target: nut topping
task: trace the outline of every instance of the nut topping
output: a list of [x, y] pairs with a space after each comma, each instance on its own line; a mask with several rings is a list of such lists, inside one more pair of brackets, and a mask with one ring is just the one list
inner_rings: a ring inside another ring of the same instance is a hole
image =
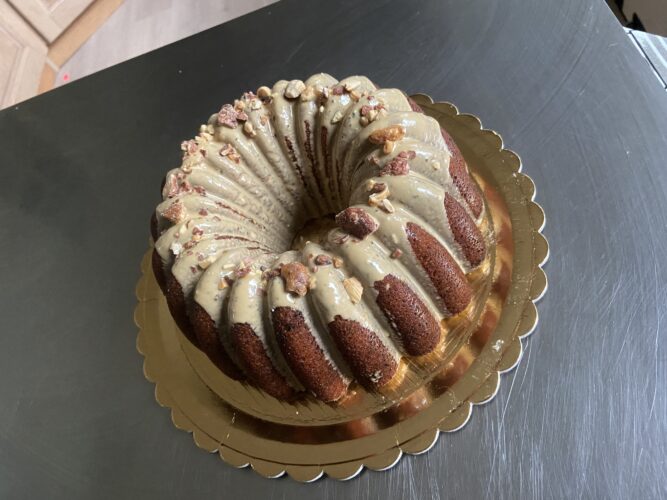
[[163, 217], [167, 219], [174, 224], [179, 222], [185, 219], [186, 215], [186, 208], [181, 202], [177, 200], [168, 207], [162, 214]]
[[389, 175], [407, 175], [410, 171], [410, 169], [408, 161], [414, 159], [416, 155], [415, 151], [402, 151], [394, 158], [384, 166], [380, 172], [380, 176]]
[[244, 123], [243, 129], [246, 134], [250, 137], [255, 137], [257, 134], [252, 123], [248, 121]]
[[363, 286], [359, 280], [353, 277], [347, 278], [343, 281], [343, 285], [352, 303], [356, 304], [360, 302], [363, 294]]
[[194, 154], [198, 151], [199, 147], [196, 141], [191, 139], [192, 140], [184, 141], [181, 144], [181, 150], [186, 154]]
[[388, 187], [384, 184], [375, 184], [374, 188], [381, 185], [385, 187], [379, 191], [375, 192], [368, 197], [368, 204], [371, 206], [378, 206], [382, 205], [385, 200], [389, 197], [390, 193]]
[[230, 128], [236, 128], [239, 120], [242, 121], [246, 121], [248, 118], [245, 112], [236, 110], [233, 106], [229, 104], [225, 104], [218, 113], [217, 120], [217, 124], [226, 126]]
[[380, 145], [385, 143], [388, 141], [397, 141], [403, 139], [405, 135], [405, 130], [403, 126], [399, 125], [394, 125], [381, 129], [377, 130], [370, 134], [369, 138], [368, 138], [371, 143]]
[[367, 157], [367, 161], [372, 164], [377, 166], [380, 164], [379, 160], [377, 156], [373, 154], [372, 154]]
[[242, 263], [234, 269], [234, 276], [237, 280], [246, 276], [250, 273], [251, 269], [249, 266], [244, 265], [244, 263]]
[[288, 83], [285, 89], [284, 96], [287, 98], [298, 98], [305, 89], [306, 87], [303, 81], [299, 80], [293, 80]]
[[198, 265], [200, 269], [204, 270], [208, 268], [216, 259], [212, 256], [210, 256], [199, 261], [197, 265]]
[[331, 120], [332, 125], [333, 124], [337, 123], [342, 119], [343, 115], [341, 111], [339, 110], [340, 111], [336, 111]]
[[240, 161], [241, 157], [234, 147], [230, 144], [226, 144], [219, 150], [219, 155], [223, 157], [227, 157], [231, 160], [238, 164]]
[[349, 207], [336, 215], [335, 220], [338, 226], [343, 230], [357, 238], [362, 239], [376, 231], [379, 227], [379, 223], [365, 210], [361, 208], [357, 208]]
[[319, 266], [323, 266], [332, 264], [332, 259], [329, 255], [321, 254], [316, 256], [314, 260], [315, 264]]
[[343, 86], [341, 85], [337, 85], [332, 88], [331, 89], [330, 93], [333, 95], [335, 95], [340, 96], [344, 94], [345, 90]]
[[370, 186], [369, 190], [373, 193], [379, 193], [386, 189], [387, 187], [385, 183], [379, 183], [372, 180], [371, 180], [373, 184]]
[[392, 259], [396, 259], [401, 257], [403, 253], [401, 249], [397, 248], [395, 249], [394, 249], [390, 255], [390, 256]]
[[285, 282], [285, 289], [289, 292], [295, 293], [300, 296], [305, 296], [308, 290], [308, 286], [310, 277], [306, 266], [298, 262], [290, 262], [292, 263], [284, 264], [281, 268], [281, 275]]
[[394, 213], [395, 209], [388, 198], [381, 201], [381, 208], [388, 213]]
[[280, 275], [280, 271], [276, 269], [268, 269], [270, 270], [265, 270], [262, 275], [262, 279], [268, 281]]

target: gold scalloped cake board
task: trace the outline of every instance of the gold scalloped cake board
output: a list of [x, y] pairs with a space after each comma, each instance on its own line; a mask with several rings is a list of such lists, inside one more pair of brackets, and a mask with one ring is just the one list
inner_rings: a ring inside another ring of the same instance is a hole
[[480, 120], [461, 113], [450, 103], [435, 103], [426, 95], [413, 96], [427, 114], [437, 119], [456, 141], [486, 198], [486, 227], [490, 254], [474, 280], [474, 304], [458, 317], [443, 322], [444, 340], [434, 356], [406, 366], [401, 383], [379, 395], [357, 388], [342, 402], [331, 406], [311, 399], [295, 404], [282, 403], [244, 383], [233, 381], [217, 370], [211, 362], [182, 335], [174, 323], [151, 270], [149, 250], [142, 262], [142, 276], [137, 286], [138, 303], [134, 316], [139, 329], [137, 348], [145, 357], [144, 374], [156, 386], [155, 393], [158, 403], [171, 409], [174, 426], [192, 433], [197, 446], [210, 452], [218, 452], [221, 458], [235, 467], [249, 466], [266, 478], [287, 474], [298, 481], [312, 481], [326, 474], [336, 479], [350, 479], [366, 467], [380, 471], [394, 466], [404, 453], [417, 454], [427, 451], [436, 441], [440, 431], [450, 432], [462, 428], [470, 418], [472, 407], [490, 401], [498, 391], [500, 374], [513, 369], [522, 356], [522, 339], [533, 331], [538, 319], [535, 303], [547, 288], [546, 276], [541, 268], [548, 256], [548, 244], [540, 232], [544, 224], [544, 212], [533, 200], [536, 191], [532, 180], [521, 172], [521, 161], [516, 154], [503, 148], [502, 140], [496, 132], [482, 129]]

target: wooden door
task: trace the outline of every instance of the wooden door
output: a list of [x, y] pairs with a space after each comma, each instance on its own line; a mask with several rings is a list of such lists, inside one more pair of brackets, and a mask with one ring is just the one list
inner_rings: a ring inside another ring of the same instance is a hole
[[12, 8], [5, 0], [0, 0], [0, 109], [33, 96], [37, 93], [42, 72], [46, 61], [47, 47], [43, 40]]
[[94, 0], [9, 0], [16, 10], [22, 14], [49, 43], [56, 39]]

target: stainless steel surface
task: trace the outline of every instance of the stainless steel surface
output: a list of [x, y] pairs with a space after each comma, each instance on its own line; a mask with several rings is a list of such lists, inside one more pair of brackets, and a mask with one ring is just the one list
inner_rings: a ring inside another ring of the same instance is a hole
[[663, 88], [667, 91], [667, 38], [649, 33], [631, 29], [627, 29], [628, 35], [647, 62], [650, 66]]
[[[667, 95], [602, 1], [530, 2], [526, 1], [316, 2], [286, 1], [90, 77], [0, 113], [0, 308], [0, 498], [101, 498], [310, 498], [316, 495], [344, 498], [656, 498], [667, 495], [667, 354], [665, 349], [667, 298]], [[157, 406], [134, 347], [133, 291], [147, 239], [147, 223], [162, 173], [179, 159], [178, 141], [193, 133], [206, 114], [247, 87], [320, 70], [337, 75], [365, 72], [384, 85], [425, 92], [481, 117], [485, 126], [501, 133], [508, 147], [518, 152], [538, 188], [537, 201], [545, 208], [551, 256], [547, 269], [551, 288], [539, 307], [541, 321], [517, 370], [503, 379], [497, 399], [477, 412], [462, 432], [443, 436], [427, 455], [406, 458], [389, 472], [367, 472], [347, 483], [325, 480], [309, 485], [260, 478], [250, 470], [235, 470], [195, 447], [189, 436], [173, 428], [166, 411]]]

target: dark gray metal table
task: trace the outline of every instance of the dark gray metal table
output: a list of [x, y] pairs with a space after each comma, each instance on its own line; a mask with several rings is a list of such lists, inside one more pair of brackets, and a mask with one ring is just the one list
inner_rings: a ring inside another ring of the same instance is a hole
[[[310, 498], [316, 495], [344, 498], [655, 498], [667, 495], [667, 317], [667, 96], [602, 1], [570, 0], [551, 2], [507, 1], [310, 1], [281, 3], [79, 81], [0, 113], [0, 498]], [[287, 479], [265, 480], [249, 470], [236, 470], [195, 447], [190, 436], [174, 428], [166, 411], [154, 403], [152, 386], [143, 378], [132, 315], [140, 259], [147, 247], [148, 216], [157, 199], [160, 178], [179, 158], [179, 140], [190, 136], [205, 116], [241, 91], [285, 77], [304, 77], [318, 70], [340, 76], [363, 72], [384, 85], [425, 92], [481, 117], [485, 126], [501, 132], [508, 147], [520, 153], [547, 215], [546, 234], [551, 245], [550, 289], [539, 307], [541, 321], [516, 372], [503, 378], [499, 395], [490, 405], [477, 409], [464, 431], [443, 436], [427, 455], [405, 458], [389, 473], [366, 472], [346, 484], [326, 479], [306, 486]]]

